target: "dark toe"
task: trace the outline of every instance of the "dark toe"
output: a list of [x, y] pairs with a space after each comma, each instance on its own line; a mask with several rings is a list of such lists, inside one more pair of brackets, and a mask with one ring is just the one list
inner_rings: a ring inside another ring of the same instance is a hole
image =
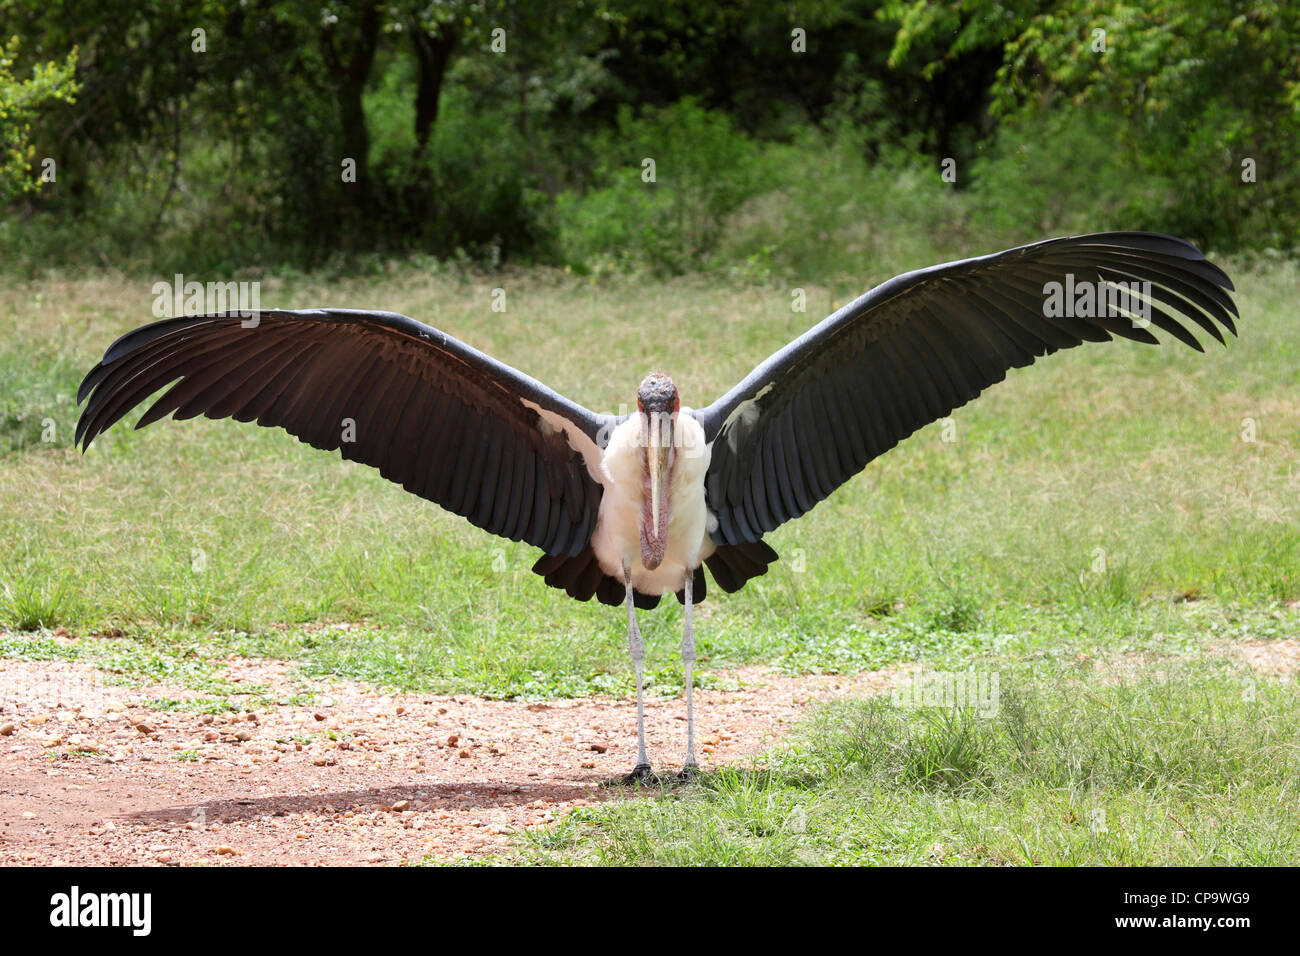
[[658, 781], [658, 777], [653, 772], [649, 764], [638, 764], [631, 773], [613, 782], [627, 785], [641, 783], [653, 783]]

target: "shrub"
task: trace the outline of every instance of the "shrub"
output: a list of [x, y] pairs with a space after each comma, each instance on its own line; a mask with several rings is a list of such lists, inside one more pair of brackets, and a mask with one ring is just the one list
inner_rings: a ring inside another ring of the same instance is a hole
[[[596, 269], [629, 261], [644, 265], [658, 273], [680, 273], [701, 264], [715, 249], [723, 233], [726, 217], [767, 184], [763, 154], [758, 145], [736, 129], [727, 115], [707, 110], [689, 98], [663, 109], [647, 109], [637, 117], [626, 106], [619, 111], [615, 129], [597, 137], [594, 151], [597, 158], [593, 187], [584, 193], [567, 190], [557, 197], [556, 211], [560, 252], [565, 261], [579, 269]], [[653, 181], [649, 181], [646, 160], [653, 160]]]

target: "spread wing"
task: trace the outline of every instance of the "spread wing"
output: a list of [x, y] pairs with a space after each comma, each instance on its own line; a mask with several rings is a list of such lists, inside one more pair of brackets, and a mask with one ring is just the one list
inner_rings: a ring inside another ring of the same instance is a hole
[[[1184, 323], [1191, 322], [1223, 343], [1220, 325], [1235, 335], [1231, 280], [1189, 243], [1161, 234], [1114, 232], [1048, 240], [990, 255], [947, 263], [897, 276], [851, 302], [762, 363], [731, 391], [696, 415], [714, 447], [705, 486], [709, 507], [720, 519], [713, 536], [720, 545], [752, 541], [811, 508], [870, 462], [924, 425], [941, 418], [1005, 377], [1006, 371], [1061, 349], [1118, 336], [1154, 345], [1160, 342], [1147, 327], [1160, 329], [1192, 348], [1204, 350]], [[1119, 299], [1120, 308], [1057, 309], [1049, 293], [1051, 282], [1082, 291], [1090, 283], [1098, 294], [1135, 281], [1134, 299]]]
[[596, 523], [602, 487], [590, 474], [585, 459], [611, 420], [571, 401], [528, 376], [431, 327], [396, 313], [344, 310], [264, 311], [250, 314], [229, 313], [169, 318], [134, 330], [116, 341], [81, 383], [77, 402], [86, 402], [75, 437], [85, 447], [139, 403], [169, 384], [171, 388], [148, 409], [136, 427], [143, 427], [172, 413], [177, 420], [203, 415], [279, 427], [311, 445], [375, 467], [386, 478], [495, 534], [536, 545], [550, 554], [579, 554], [587, 544]]

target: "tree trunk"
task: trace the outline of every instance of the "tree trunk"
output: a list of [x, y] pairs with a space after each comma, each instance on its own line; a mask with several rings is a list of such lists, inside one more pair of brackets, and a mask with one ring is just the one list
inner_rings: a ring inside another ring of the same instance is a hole
[[334, 83], [341, 127], [342, 154], [338, 170], [341, 177], [343, 160], [350, 159], [355, 163], [356, 182], [342, 182], [345, 214], [358, 221], [369, 213], [373, 196], [369, 180], [368, 159], [369, 136], [366, 127], [363, 94], [373, 65], [383, 19], [382, 6], [371, 3], [363, 8], [350, 54], [345, 60], [335, 45], [335, 32], [332, 25], [323, 27], [321, 33], [322, 53]]
[[441, 89], [447, 68], [457, 40], [455, 29], [451, 24], [440, 25], [435, 33], [430, 33], [421, 28], [417, 19], [411, 17], [412, 39], [418, 67], [418, 79], [416, 97], [415, 125], [416, 143], [415, 153], [417, 164], [425, 152], [438, 114]]

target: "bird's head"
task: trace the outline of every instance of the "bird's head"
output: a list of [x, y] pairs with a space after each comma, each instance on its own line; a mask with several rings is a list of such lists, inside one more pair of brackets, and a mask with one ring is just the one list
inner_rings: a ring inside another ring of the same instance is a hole
[[643, 503], [640, 539], [643, 566], [649, 571], [661, 565], [665, 554], [669, 511], [669, 480], [675, 457], [675, 428], [680, 402], [676, 386], [668, 376], [658, 372], [652, 372], [644, 378], [638, 389], [637, 406], [640, 423], [640, 440], [645, 468], [643, 483]]

